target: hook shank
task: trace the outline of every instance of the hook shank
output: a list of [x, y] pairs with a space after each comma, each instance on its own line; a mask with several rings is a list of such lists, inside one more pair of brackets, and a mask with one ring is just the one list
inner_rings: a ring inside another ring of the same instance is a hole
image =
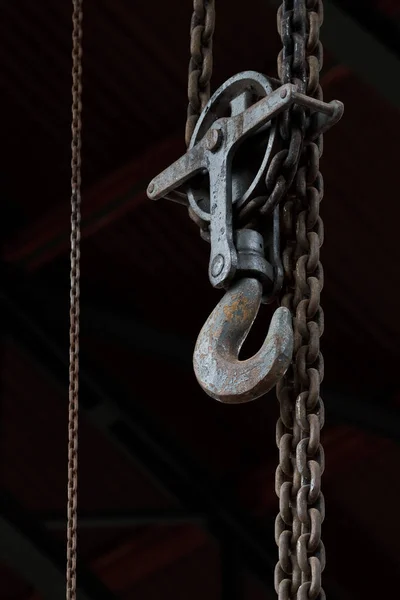
[[246, 360], [240, 361], [238, 355], [259, 310], [262, 294], [262, 284], [255, 278], [242, 278], [229, 289], [206, 321], [197, 339], [193, 359], [195, 374], [200, 385], [208, 395], [223, 403], [242, 403], [254, 400], [269, 391], [285, 373], [292, 359], [293, 347], [293, 334], [290, 311], [284, 307], [278, 308], [273, 315], [267, 336], [260, 350], [252, 357]]

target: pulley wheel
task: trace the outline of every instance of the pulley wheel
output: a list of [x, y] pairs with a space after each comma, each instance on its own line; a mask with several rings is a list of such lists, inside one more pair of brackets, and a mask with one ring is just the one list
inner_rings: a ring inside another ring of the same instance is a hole
[[[188, 147], [192, 148], [202, 139], [217, 120], [225, 117], [236, 116], [263, 98], [269, 95], [273, 90], [271, 83], [267, 77], [254, 71], [247, 71], [236, 75], [229, 79], [213, 94], [200, 116]], [[235, 151], [232, 164], [232, 205], [243, 206], [252, 198], [265, 193], [264, 179], [274, 145], [276, 129], [273, 122], [269, 122], [254, 134], [243, 141]], [[209, 221], [210, 207], [209, 180], [208, 173], [201, 173], [193, 180], [187, 191], [189, 203], [194, 212], [203, 220]]]

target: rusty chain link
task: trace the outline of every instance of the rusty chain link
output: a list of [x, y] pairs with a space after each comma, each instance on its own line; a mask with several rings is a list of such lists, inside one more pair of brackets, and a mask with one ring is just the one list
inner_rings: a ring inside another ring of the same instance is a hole
[[71, 206], [70, 301], [70, 355], [69, 378], [69, 408], [68, 431], [68, 483], [67, 516], [67, 555], [66, 578], [66, 600], [76, 600], [77, 527], [78, 440], [78, 402], [79, 380], [79, 326], [80, 304], [80, 229], [81, 215], [80, 211], [81, 199], [81, 125], [82, 65], [82, 10], [83, 0], [73, 0], [72, 63], [72, 111]]
[[[322, 152], [322, 136], [315, 142], [308, 141], [304, 125], [304, 112], [295, 106], [292, 114], [286, 114], [281, 127], [282, 138], [289, 140], [285, 156], [289, 156], [293, 135], [301, 138], [299, 161], [293, 184], [285, 190], [281, 212], [285, 242], [283, 261], [285, 273], [285, 288], [281, 303], [290, 309], [293, 315], [295, 342], [292, 366], [276, 388], [281, 411], [277, 427], [277, 442], [280, 458], [276, 476], [276, 492], [279, 498], [279, 513], [276, 520], [275, 535], [279, 551], [279, 560], [275, 572], [275, 588], [280, 600], [323, 600], [325, 596], [321, 583], [321, 575], [325, 565], [325, 552], [321, 537], [321, 526], [325, 516], [324, 499], [321, 490], [321, 476], [324, 470], [324, 455], [320, 440], [320, 431], [324, 423], [324, 405], [319, 393], [324, 372], [323, 361], [319, 343], [324, 324], [320, 296], [323, 286], [323, 272], [319, 254], [323, 239], [323, 224], [318, 210], [323, 196], [323, 179], [318, 167]], [[296, 83], [309, 95], [322, 100], [322, 92], [319, 82], [319, 72], [322, 67], [322, 47], [319, 41], [319, 30], [323, 20], [322, 0], [284, 0], [278, 12], [278, 28], [283, 44], [283, 49], [278, 58], [278, 72], [282, 81]]]
[[215, 7], [214, 0], [193, 0], [193, 13], [191, 21], [190, 36], [191, 36], [190, 49], [191, 56], [189, 65], [188, 88], [188, 111], [186, 124], [185, 137], [186, 145], [188, 146], [200, 114], [210, 98], [210, 82], [212, 74], [213, 62], [212, 46], [215, 23]]
[[[185, 142], [188, 147], [199, 117], [210, 98], [210, 83], [213, 67], [213, 37], [215, 25], [215, 0], [193, 0], [193, 11], [190, 29], [190, 56], [188, 82], [188, 105], [185, 132]], [[189, 206], [188, 213], [190, 218], [195, 222], [206, 237], [209, 227], [208, 223], [201, 220]]]
[[[274, 209], [284, 198], [292, 184], [297, 171], [304, 136], [305, 124], [305, 110], [299, 106], [295, 106], [286, 112], [281, 120], [280, 133], [286, 147], [278, 152], [273, 158], [269, 166], [265, 180], [266, 188], [266, 195], [259, 196], [253, 199], [241, 208], [238, 216], [239, 224], [246, 227], [257, 217], [270, 214]], [[300, 93], [309, 93], [308, 89], [315, 78], [315, 69], [319, 67], [313, 60], [318, 37], [319, 28], [315, 31], [315, 26], [310, 36], [306, 13], [306, 2], [294, 0], [290, 2], [284, 0], [278, 11], [277, 17], [278, 31], [282, 39], [283, 47], [278, 57], [278, 76], [283, 84], [290, 83], [297, 84]]]

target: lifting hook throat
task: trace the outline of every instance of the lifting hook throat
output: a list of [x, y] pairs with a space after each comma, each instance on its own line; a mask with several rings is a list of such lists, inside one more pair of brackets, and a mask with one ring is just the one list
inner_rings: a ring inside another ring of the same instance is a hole
[[209, 396], [223, 403], [242, 403], [254, 400], [269, 391], [285, 373], [292, 359], [293, 347], [293, 335], [291, 314], [287, 308], [281, 307], [275, 311], [265, 340], [259, 351], [251, 358], [241, 361], [238, 357], [243, 344], [258, 313], [262, 296], [262, 285], [256, 278], [242, 278], [232, 285], [207, 319], [198, 337], [194, 352], [193, 361], [196, 377], [200, 385]]

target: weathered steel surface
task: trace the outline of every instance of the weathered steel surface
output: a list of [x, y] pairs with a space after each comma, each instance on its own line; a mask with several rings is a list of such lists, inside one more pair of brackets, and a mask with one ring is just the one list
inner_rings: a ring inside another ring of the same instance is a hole
[[243, 403], [256, 399], [271, 389], [287, 370], [291, 360], [293, 349], [293, 335], [291, 325], [291, 316], [289, 310], [283, 307], [278, 308], [274, 313], [267, 336], [260, 350], [250, 359], [241, 361], [238, 357], [242, 346], [259, 310], [262, 294], [262, 284], [256, 279], [244, 278], [235, 283], [225, 295], [210, 315], [198, 336], [193, 359], [195, 373], [199, 383], [206, 393], [220, 402], [229, 403]]

